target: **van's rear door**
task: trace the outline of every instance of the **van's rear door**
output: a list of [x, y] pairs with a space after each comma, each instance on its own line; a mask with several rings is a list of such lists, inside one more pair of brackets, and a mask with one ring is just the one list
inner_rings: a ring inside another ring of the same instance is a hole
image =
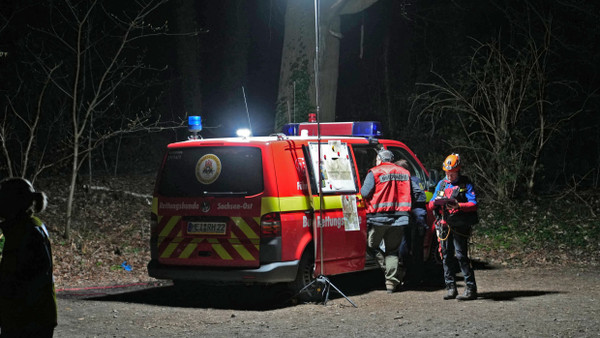
[[262, 151], [260, 147], [252, 146], [230, 146], [209, 144], [204, 146], [170, 148], [165, 158], [157, 183], [154, 202], [158, 224], [157, 235], [158, 259], [159, 263], [167, 265], [218, 266], [227, 267], [259, 267], [261, 197], [264, 189]]

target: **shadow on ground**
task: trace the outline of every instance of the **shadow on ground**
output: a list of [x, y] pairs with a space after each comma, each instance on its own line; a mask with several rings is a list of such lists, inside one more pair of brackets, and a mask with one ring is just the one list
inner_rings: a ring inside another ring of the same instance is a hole
[[545, 295], [562, 293], [558, 291], [551, 291], [529, 290], [516, 290], [514, 291], [485, 292], [478, 294], [478, 299], [481, 299], [497, 301], [513, 301], [518, 298], [533, 297], [543, 296]]
[[[188, 282], [174, 284], [170, 283], [154, 284], [144, 286], [104, 289], [82, 290], [59, 292], [57, 297], [65, 299], [81, 299], [89, 301], [116, 302], [136, 303], [160, 306], [192, 308], [207, 308], [249, 310], [269, 310], [297, 305], [294, 295], [285, 284], [267, 285], [209, 285], [200, 283]], [[356, 279], [356, 274], [341, 277], [331, 278], [331, 282], [348, 295], [355, 295], [369, 292], [377, 288], [378, 276], [374, 275], [372, 279], [365, 277]], [[340, 297], [332, 288], [329, 299], [334, 299]]]
[[[160, 306], [196, 308], [207, 308], [249, 310], [269, 310], [297, 305], [294, 295], [286, 285], [281, 284], [268, 286], [220, 285], [209, 285], [190, 282], [174, 284], [170, 282], [159, 282], [157, 283], [111, 288], [89, 288], [84, 290], [59, 292], [57, 297], [65, 299], [73, 298], [94, 301], [139, 303]], [[382, 270], [370, 270], [330, 277], [329, 280], [334, 287], [330, 288], [328, 300], [339, 299], [344, 295], [349, 298], [378, 290], [385, 290]], [[415, 290], [427, 292], [434, 292], [444, 289], [443, 274], [439, 265], [429, 265], [424, 270], [422, 275], [416, 280], [409, 274], [409, 278], [402, 290]], [[556, 293], [551, 291], [504, 291], [480, 293], [478, 298], [499, 301], [514, 300], [515, 298], [541, 296], [547, 294]], [[473, 263], [475, 270], [496, 269], [487, 263], [478, 261]]]
[[[269, 310], [297, 305], [294, 295], [285, 284], [281, 284], [265, 286], [223, 285], [209, 285], [190, 282], [174, 284], [170, 282], [157, 282], [159, 283], [141, 284], [118, 287], [95, 287], [60, 291], [57, 296], [63, 299], [80, 299], [94, 301], [139, 303], [160, 306], [198, 308], [208, 308], [250, 310]], [[385, 290], [383, 272], [379, 270], [369, 270], [360, 272], [329, 277], [329, 280], [334, 287], [331, 286], [328, 301], [344, 297], [334, 289], [338, 289], [349, 298], [376, 290]], [[439, 290], [442, 286], [439, 282], [440, 275], [436, 268], [424, 274], [426, 282], [414, 288]]]
[[[478, 270], [494, 270], [498, 268], [497, 266], [492, 265], [488, 262], [480, 260], [472, 259], [471, 262], [473, 269]], [[460, 270], [457, 265], [457, 271], [460, 271]]]

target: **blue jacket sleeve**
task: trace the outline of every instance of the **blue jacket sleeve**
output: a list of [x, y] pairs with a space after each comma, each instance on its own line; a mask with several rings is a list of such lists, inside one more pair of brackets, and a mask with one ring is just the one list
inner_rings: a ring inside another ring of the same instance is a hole
[[434, 201], [437, 197], [441, 186], [441, 184], [443, 181], [444, 180], [440, 180], [437, 184], [432, 196], [431, 200], [429, 201], [429, 205], [430, 209], [433, 209], [434, 207]]
[[415, 176], [411, 176], [411, 189], [412, 193], [413, 203], [425, 203], [426, 201], [426, 197], [425, 193], [423, 189], [423, 186], [419, 178]]

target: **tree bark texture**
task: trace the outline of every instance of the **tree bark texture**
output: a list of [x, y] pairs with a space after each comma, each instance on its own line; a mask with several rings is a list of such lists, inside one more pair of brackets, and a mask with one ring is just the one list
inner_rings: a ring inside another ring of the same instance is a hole
[[[288, 1], [285, 18], [285, 29], [276, 117], [275, 126], [276, 130], [290, 120], [298, 122], [308, 120], [307, 114], [316, 112], [316, 93], [314, 77], [315, 69], [315, 17], [313, 1]], [[335, 108], [338, 76], [340, 15], [356, 13], [367, 8], [378, 0], [321, 0], [320, 4], [319, 25], [320, 37], [319, 54], [319, 120], [324, 122], [329, 121], [335, 121]], [[288, 112], [288, 107], [295, 107], [292, 112]]]

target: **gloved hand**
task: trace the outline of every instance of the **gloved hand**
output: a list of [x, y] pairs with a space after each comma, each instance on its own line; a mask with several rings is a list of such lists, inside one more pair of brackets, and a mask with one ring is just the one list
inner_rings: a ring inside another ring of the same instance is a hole
[[455, 201], [454, 201], [446, 204], [446, 209], [449, 210], [454, 210], [459, 209], [459, 203]]

